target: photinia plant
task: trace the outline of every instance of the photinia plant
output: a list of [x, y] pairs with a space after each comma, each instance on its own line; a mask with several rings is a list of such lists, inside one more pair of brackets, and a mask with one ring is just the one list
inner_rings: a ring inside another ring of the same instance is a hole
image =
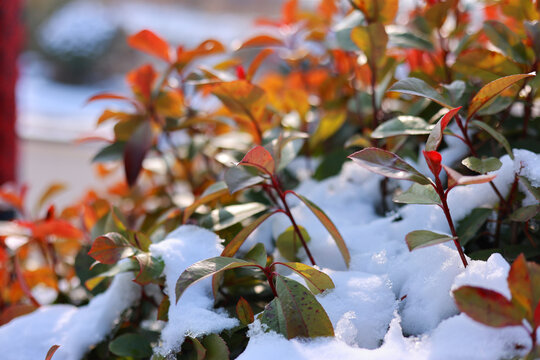
[[[442, 155], [436, 151], [442, 140], [444, 131], [449, 122], [462, 107], [458, 107], [447, 112], [432, 129], [427, 140], [423, 156], [433, 176], [435, 181], [425, 176], [408, 164], [396, 154], [388, 151], [376, 148], [367, 148], [352, 154], [348, 156], [359, 165], [371, 171], [390, 178], [411, 181], [415, 183], [406, 191], [394, 198], [394, 202], [413, 204], [426, 204], [439, 206], [443, 211], [452, 235], [450, 236], [425, 230], [412, 231], [406, 235], [406, 242], [410, 250], [438, 244], [449, 241], [453, 241], [459, 253], [462, 263], [466, 268], [467, 262], [454, 225], [447, 202], [448, 193], [457, 186], [490, 182], [496, 175], [465, 176], [454, 170], [442, 164]], [[443, 167], [448, 177], [446, 190], [439, 176]]]
[[281, 138], [271, 145], [274, 155], [263, 146], [257, 146], [249, 151], [237, 165], [255, 169], [256, 174], [241, 170], [236, 167], [228, 170], [225, 174], [225, 181], [231, 193], [253, 186], [261, 186], [276, 208], [270, 212], [265, 213], [249, 225], [245, 227], [228, 243], [221, 256], [233, 256], [252, 232], [269, 217], [277, 213], [283, 213], [290, 219], [294, 233], [292, 237], [293, 247], [295, 242], [294, 236], [297, 236], [300, 242], [312, 264], [316, 264], [307, 244], [305, 233], [297, 223], [292, 214], [286, 199], [287, 195], [293, 195], [303, 202], [313, 213], [328, 231], [336, 243], [347, 266], [349, 265], [350, 257], [347, 247], [340, 233], [328, 216], [316, 205], [305, 197], [290, 190], [284, 191], [277, 174], [278, 170], [284, 167], [285, 161], [282, 150], [290, 139], [285, 140]]
[[[273, 294], [274, 298], [258, 316], [259, 320], [270, 329], [282, 334], [288, 338], [303, 337], [312, 338], [322, 336], [334, 336], [333, 328], [328, 316], [320, 304], [312, 294], [321, 294], [324, 290], [334, 288], [334, 284], [329, 276], [318, 270], [302, 263], [294, 262], [273, 262], [267, 265], [267, 256], [264, 245], [258, 243], [246, 256], [248, 260], [220, 256], [200, 261], [190, 266], [181, 274], [176, 283], [175, 291], [177, 304], [186, 289], [191, 285], [207, 277], [219, 275], [225, 271], [240, 268], [255, 268], [262, 271]], [[236, 307], [239, 320], [245, 325], [253, 321], [253, 313], [247, 301], [241, 298]], [[278, 265], [288, 268], [302, 277], [308, 286], [309, 290], [299, 283], [277, 273], [275, 269]]]
[[525, 359], [529, 360], [537, 359], [540, 355], [540, 347], [537, 343], [537, 332], [540, 325], [540, 266], [533, 262], [526, 262], [525, 257], [522, 253], [513, 263], [508, 274], [507, 281], [511, 295], [510, 299], [496, 291], [474, 286], [462, 286], [453, 291], [455, 301], [459, 310], [478, 322], [488, 326], [498, 328], [510, 326], [521, 326], [526, 330], [531, 339], [531, 349]]

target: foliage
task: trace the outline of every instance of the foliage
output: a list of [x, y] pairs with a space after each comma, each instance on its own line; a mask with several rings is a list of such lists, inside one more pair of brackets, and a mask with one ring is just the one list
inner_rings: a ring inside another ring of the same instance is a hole
[[[109, 337], [88, 352], [87, 359], [148, 358], [159, 343], [159, 333], [143, 327], [145, 321], [168, 321], [167, 314], [188, 286], [205, 277], [212, 277], [215, 306], [238, 318], [241, 325], [218, 334], [187, 338], [175, 358], [218, 359], [238, 356], [247, 347], [247, 326], [257, 320], [288, 338], [333, 336], [334, 330], [316, 295], [334, 286], [328, 275], [302, 262], [317, 260], [309, 248], [313, 230], [302, 226], [291, 213], [292, 200], [307, 206], [331, 236], [348, 267], [350, 253], [336, 225], [314, 202], [292, 190], [305, 177], [298, 168], [319, 181], [338, 173], [347, 157], [371, 171], [382, 175], [379, 211], [382, 216], [404, 204], [436, 205], [442, 210], [451, 234], [441, 234], [422, 229], [410, 232], [404, 239], [410, 250], [453, 240], [465, 267], [467, 255], [476, 260], [500, 251], [510, 262], [523, 252], [511, 269], [512, 302], [495, 292], [468, 287], [454, 292], [459, 309], [487, 325], [505, 326], [525, 319], [531, 329], [538, 325], [536, 302], [531, 278], [534, 265], [525, 265], [525, 259], [539, 261], [538, 203], [525, 206], [524, 197], [540, 199], [540, 191], [519, 168], [507, 194], [492, 182], [505, 154], [513, 158], [513, 148], [526, 148], [538, 153], [539, 121], [533, 121], [533, 103], [539, 99], [537, 69], [540, 56], [540, 23], [532, 1], [487, 2], [483, 11], [486, 21], [474, 30], [468, 10], [458, 1], [427, 1], [397, 19], [398, 0], [350, 0], [348, 4], [332, 0], [322, 0], [314, 10], [301, 9], [297, 0], [285, 1], [280, 19], [261, 19], [257, 22], [276, 31], [244, 39], [234, 50], [212, 38], [192, 48], [174, 46], [148, 29], [129, 36], [128, 45], [153, 59], [126, 74], [131, 94], [99, 93], [88, 100], [111, 103], [97, 121], [98, 126], [113, 124], [112, 138], [88, 137], [104, 144], [92, 161], [105, 179], [121, 167], [125, 179], [103, 191], [89, 191], [80, 201], [57, 214], [49, 199], [64, 189], [62, 184], [51, 184], [30, 214], [25, 201], [26, 187], [1, 186], [0, 199], [17, 215], [0, 234], [0, 325], [41, 306], [31, 292], [40, 284], [56, 290], [56, 303], [83, 304], [107, 288], [110, 278], [121, 272], [132, 272], [141, 288], [141, 301], [123, 315]], [[194, 224], [213, 230], [224, 242], [221, 256], [200, 261], [188, 267], [178, 280], [174, 299], [164, 292], [163, 262], [152, 254], [149, 248], [181, 224]], [[446, 199], [454, 187], [488, 182], [499, 202], [491, 208], [476, 208], [464, 219], [455, 223]], [[268, 255], [262, 243], [242, 252], [247, 237], [271, 216], [284, 213], [291, 225], [274, 241], [283, 262]], [[455, 139], [464, 144], [469, 154], [458, 162], [442, 164]], [[276, 268], [289, 269], [304, 278], [307, 287], [276, 272]], [[39, 254], [39, 266], [29, 265], [33, 255]], [[157, 299], [147, 294], [149, 288], [159, 289]], [[395, 179], [413, 182], [406, 190]], [[425, 162], [431, 175], [421, 169], [420, 162]]]

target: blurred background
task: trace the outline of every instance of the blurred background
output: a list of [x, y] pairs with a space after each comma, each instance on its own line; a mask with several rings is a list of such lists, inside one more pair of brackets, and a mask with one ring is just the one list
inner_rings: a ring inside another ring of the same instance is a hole
[[[282, 0], [263, 1], [259, 0], [155, 0], [151, 1], [123, 0], [3, 0], [0, 11], [1, 21], [10, 33], [4, 36], [3, 47], [9, 47], [9, 53], [15, 53], [18, 44], [20, 51], [16, 60], [18, 72], [8, 66], [3, 66], [3, 95], [6, 100], [2, 117], [3, 149], [0, 182], [15, 181], [29, 185], [28, 203], [33, 204], [46, 187], [54, 182], [64, 183], [69, 188], [56, 199], [60, 206], [73, 202], [89, 187], [102, 183], [89, 165], [93, 156], [102, 144], [88, 142], [77, 144], [77, 139], [95, 134], [97, 118], [110, 103], [100, 102], [85, 104], [88, 98], [100, 92], [128, 92], [123, 78], [125, 73], [137, 64], [152, 60], [128, 47], [125, 40], [127, 36], [145, 28], [150, 29], [165, 38], [173, 45], [195, 46], [206, 38], [215, 38], [230, 46], [237, 40], [246, 38], [258, 30], [253, 26], [255, 18], [279, 16]], [[16, 80], [16, 116], [5, 110], [10, 107], [9, 89]], [[10, 63], [9, 55], [4, 48], [2, 61]], [[12, 135], [12, 124], [16, 138]]]

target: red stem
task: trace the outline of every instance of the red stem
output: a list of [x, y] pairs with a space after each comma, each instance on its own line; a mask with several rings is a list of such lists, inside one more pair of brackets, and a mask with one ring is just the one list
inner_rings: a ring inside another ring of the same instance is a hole
[[270, 287], [275, 297], [278, 297], [276, 289], [274, 284], [273, 283], [273, 276], [274, 278], [272, 267], [273, 269], [274, 264], [271, 265], [265, 268], [263, 268], [263, 271], [266, 277]]
[[271, 180], [273, 185], [279, 196], [283, 204], [285, 213], [289, 218], [292, 224], [294, 229], [300, 240], [305, 250], [308, 257], [313, 265], [316, 265], [315, 261], [299, 228], [294, 218], [286, 201], [285, 196], [280, 186], [274, 176], [271, 176]]

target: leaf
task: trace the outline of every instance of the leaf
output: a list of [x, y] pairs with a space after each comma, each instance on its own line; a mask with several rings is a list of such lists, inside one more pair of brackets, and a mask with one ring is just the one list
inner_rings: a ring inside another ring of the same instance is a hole
[[316, 205], [305, 197], [292, 191], [287, 191], [286, 195], [290, 193], [294, 195], [298, 198], [308, 207], [330, 234], [334, 240], [342, 256], [348, 269], [350, 260], [350, 255], [347, 247], [344, 240], [338, 230], [334, 224], [326, 214]]
[[522, 207], [516, 210], [512, 213], [509, 216], [510, 220], [517, 222], [526, 222], [528, 221], [537, 215], [540, 211], [540, 205], [531, 205], [523, 207]]
[[448, 176], [448, 187], [451, 188], [455, 186], [475, 184], [479, 184], [489, 182], [493, 180], [496, 176], [495, 174], [487, 175], [465, 176], [454, 170], [444, 165], [442, 165], [446, 172]]
[[426, 247], [443, 243], [449, 241], [457, 239], [458, 238], [453, 237], [443, 234], [436, 233], [431, 231], [423, 230], [417, 230], [408, 233], [405, 238], [408, 247], [410, 251], [420, 248]]
[[244, 49], [254, 47], [261, 47], [280, 46], [284, 46], [283, 41], [275, 37], [267, 35], [257, 35], [243, 42], [241, 46], [237, 50]]
[[433, 129], [432, 129], [426, 142], [425, 151], [436, 151], [441, 142], [443, 137], [443, 132], [450, 121], [459, 111], [462, 107], [461, 106], [456, 108], [451, 109], [439, 120]]
[[157, 316], [157, 320], [168, 321], [168, 314], [170, 306], [170, 301], [168, 296], [164, 295], [159, 305], [158, 310]]
[[502, 166], [502, 162], [498, 159], [493, 157], [485, 158], [482, 159], [472, 156], [462, 160], [462, 164], [471, 170], [483, 174], [498, 170]]
[[58, 345], [55, 345], [51, 346], [46, 355], [45, 360], [51, 360], [53, 356], [60, 346]]
[[504, 148], [512, 160], [514, 157], [512, 149], [508, 141], [502, 134], [485, 123], [477, 120], [473, 120], [469, 122], [473, 126], [481, 129], [485, 131], [504, 147]]
[[227, 185], [230, 195], [238, 191], [246, 188], [260, 183], [264, 181], [262, 177], [252, 174], [244, 169], [235, 166], [227, 169], [224, 175], [224, 180]]
[[347, 157], [351, 159], [361, 166], [372, 172], [388, 177], [400, 180], [409, 180], [424, 185], [431, 184], [431, 180], [419, 172], [394, 153], [376, 148], [370, 147], [354, 153]]
[[276, 213], [276, 211], [264, 214], [243, 228], [227, 245], [222, 252], [221, 256], [228, 257], [234, 256], [240, 248], [250, 234], [261, 224], [269, 217]]
[[235, 224], [243, 221], [267, 209], [267, 206], [261, 203], [252, 202], [242, 204], [226, 206], [222, 208], [212, 210], [211, 212], [200, 219], [199, 224], [201, 226], [215, 231], [219, 231], [229, 227]]
[[198, 262], [188, 267], [180, 276], [177, 280], [175, 289], [176, 299], [176, 304], [185, 290], [191, 285], [209, 276], [231, 269], [242, 267], [259, 267], [259, 265], [255, 263], [233, 258], [220, 256], [207, 259]]
[[410, 32], [410, 29], [400, 29], [394, 28], [392, 29], [387, 29], [388, 34], [390, 43], [389, 47], [396, 47], [404, 49], [417, 49], [426, 51], [430, 52], [434, 51], [434, 46], [429, 40], [422, 36]]
[[459, 103], [466, 89], [466, 85], [464, 81], [460, 80], [456, 80], [449, 84], [443, 84], [442, 89], [443, 87], [443, 95], [447, 98], [451, 100], [451, 105], [455, 105]]
[[452, 5], [452, 1], [447, 1], [443, 2], [437, 2], [429, 6], [426, 11], [424, 15], [427, 22], [431, 28], [439, 29], [443, 26], [450, 11]]
[[[295, 231], [293, 226], [289, 226], [283, 233], [281, 233], [278, 237], [276, 241], [276, 246], [281, 254], [286, 260], [293, 261], [297, 261], [297, 253], [300, 248], [302, 248], [302, 243]], [[298, 226], [303, 237], [307, 244], [311, 239], [304, 227]]]
[[129, 72], [126, 76], [126, 80], [130, 85], [134, 93], [145, 103], [149, 103], [151, 99], [152, 95], [152, 90], [156, 81], [158, 77], [158, 74], [152, 65], [146, 64]]
[[507, 277], [507, 281], [511, 294], [513, 303], [516, 304], [522, 308], [527, 319], [532, 323], [533, 321], [533, 316], [536, 304], [532, 303], [532, 299], [533, 295], [532, 290], [532, 285], [525, 257], [522, 253], [513, 262]]
[[442, 204], [439, 196], [435, 190], [432, 185], [421, 185], [414, 182], [411, 187], [393, 198], [393, 201], [398, 203], [413, 204], [440, 205]]
[[133, 104], [138, 105], [138, 103], [132, 99], [125, 96], [112, 93], [101, 93], [93, 96], [88, 99], [87, 102], [88, 103], [99, 100], [122, 100], [127, 101]]
[[473, 319], [483, 324], [493, 327], [500, 327], [521, 325], [523, 319], [521, 313], [518, 308], [514, 307], [510, 300], [499, 293], [491, 290], [470, 286], [463, 286], [453, 291], [455, 301], [459, 310], [463, 312]]
[[53, 183], [43, 192], [37, 203], [37, 204], [36, 208], [39, 209], [52, 197], [57, 194], [65, 190], [67, 187], [65, 184], [61, 183]]
[[477, 48], [469, 50], [460, 54], [452, 68], [453, 72], [461, 73], [465, 75], [477, 77], [485, 81], [492, 81], [502, 77], [522, 71], [518, 65], [499, 52], [491, 51], [484, 48]]
[[134, 281], [141, 285], [145, 285], [157, 281], [159, 277], [162, 273], [164, 268], [164, 263], [161, 259], [157, 259], [153, 257], [148, 253], [136, 254], [135, 258], [139, 264], [139, 272], [136, 276]]
[[513, 97], [507, 96], [500, 96], [492, 99], [483, 107], [476, 114], [480, 116], [485, 116], [497, 114], [506, 109], [513, 103]]
[[226, 183], [222, 181], [213, 184], [208, 187], [198, 199], [194, 201], [191, 205], [184, 209], [183, 216], [183, 223], [187, 223], [186, 222], [197, 208], [202, 205], [213, 201], [229, 193], [229, 190]]
[[527, 64], [527, 58], [526, 49], [518, 35], [510, 30], [506, 25], [498, 21], [493, 20], [489, 20], [483, 23], [483, 29], [485, 34], [493, 44], [497, 47], [504, 53], [515, 61], [520, 63]]
[[148, 339], [139, 334], [133, 333], [126, 333], [119, 336], [109, 343], [109, 350], [114, 354], [118, 356], [123, 356], [137, 358], [149, 358], [152, 354], [152, 348]]
[[430, 125], [422, 118], [414, 116], [406, 116], [402, 115], [388, 120], [380, 125], [372, 132], [370, 136], [375, 139], [378, 139], [402, 135], [425, 135], [430, 133]]
[[397, 13], [399, 4], [399, 0], [351, 0], [352, 5], [363, 13], [368, 22], [379, 22], [383, 24], [388, 24], [392, 23]]
[[170, 62], [169, 46], [167, 42], [156, 34], [149, 30], [143, 30], [127, 38], [128, 45], [136, 49], [146, 53], [157, 57], [162, 59], [167, 62]]
[[252, 81], [253, 78], [256, 72], [262, 63], [267, 57], [273, 53], [272, 49], [265, 48], [267, 49], [264, 49], [254, 58], [249, 67], [245, 77], [247, 81]]
[[335, 111], [325, 112], [322, 116], [320, 120], [317, 128], [309, 140], [312, 148], [319, 144], [330, 137], [338, 131], [346, 121], [346, 111], [341, 110]]
[[383, 62], [387, 48], [388, 36], [382, 23], [372, 23], [366, 26], [358, 26], [352, 29], [351, 34], [351, 39], [354, 43], [366, 56], [371, 69], [376, 69]]
[[111, 232], [99, 237], [95, 239], [88, 254], [89, 255], [96, 260], [104, 264], [116, 264], [119, 260], [133, 255], [135, 252], [134, 248], [130, 245], [126, 238], [119, 233]]
[[466, 216], [458, 222], [457, 227], [457, 234], [461, 245], [464, 246], [472, 239], [477, 236], [478, 232], [493, 212], [493, 210], [488, 208], [475, 208]]
[[540, 201], [540, 188], [538, 187], [533, 186], [529, 180], [525, 177], [523, 176], [519, 176], [519, 178], [520, 180], [536, 199], [536, 200]]
[[307, 284], [311, 291], [315, 294], [319, 294], [328, 289], [333, 289], [335, 286], [333, 282], [330, 277], [326, 274], [312, 267], [302, 263], [296, 262], [289, 262], [285, 263], [278, 262], [274, 263], [285, 266], [292, 270], [304, 278]]
[[98, 163], [121, 160], [123, 157], [125, 145], [126, 143], [123, 141], [117, 141], [103, 148], [93, 157], [92, 162], [98, 162]]
[[145, 121], [137, 128], [129, 140], [126, 142], [123, 155], [125, 175], [127, 183], [131, 187], [135, 185], [138, 176], [142, 168], [143, 161], [151, 147], [153, 138], [151, 125], [149, 121]]
[[245, 255], [245, 259], [256, 263], [262, 267], [266, 267], [267, 259], [267, 253], [265, 249], [264, 244], [260, 243], [257, 243], [256, 245], [252, 247], [249, 252]]
[[225, 342], [219, 335], [215, 334], [210, 334], [204, 338], [201, 342], [206, 350], [206, 355], [205, 360], [229, 360], [230, 352]]
[[270, 152], [262, 146], [257, 146], [247, 152], [247, 154], [244, 157], [237, 165], [251, 166], [269, 175], [273, 175], [275, 171], [275, 162]]
[[447, 99], [446, 99], [428, 84], [422, 80], [417, 78], [406, 78], [396, 82], [392, 86], [388, 91], [394, 92], [398, 92], [406, 94], [418, 96], [427, 98], [432, 100], [444, 107], [451, 108]]
[[258, 121], [262, 115], [267, 101], [265, 91], [261, 88], [244, 80], [235, 80], [237, 81], [223, 82], [218, 84], [213, 87], [212, 92], [216, 97], [218, 97], [231, 113], [241, 116], [250, 121]]
[[470, 102], [468, 112], [467, 118], [469, 119], [489, 101], [510, 86], [523, 79], [536, 76], [536, 73], [530, 73], [528, 74], [522, 74], [512, 75], [497, 79], [487, 84], [479, 90], [479, 91], [473, 98]]
[[327, 337], [333, 337], [334, 333], [332, 325], [328, 316], [320, 304], [311, 293], [311, 292], [298, 282], [286, 278], [280, 275], [275, 275], [277, 296], [265, 309], [261, 317], [261, 322], [267, 324], [269, 328], [282, 334], [289, 339], [300, 337], [304, 338]]
[[85, 285], [87, 289], [91, 291], [95, 288], [104, 280], [115, 276], [120, 273], [138, 270], [138, 265], [131, 259], [128, 261], [123, 261], [118, 263], [112, 267], [108, 270], [86, 280]]
[[241, 323], [242, 324], [246, 326], [253, 322], [254, 320], [254, 314], [252, 309], [248, 302], [242, 297], [241, 296], [238, 302], [237, 301], [236, 310], [237, 316]]

